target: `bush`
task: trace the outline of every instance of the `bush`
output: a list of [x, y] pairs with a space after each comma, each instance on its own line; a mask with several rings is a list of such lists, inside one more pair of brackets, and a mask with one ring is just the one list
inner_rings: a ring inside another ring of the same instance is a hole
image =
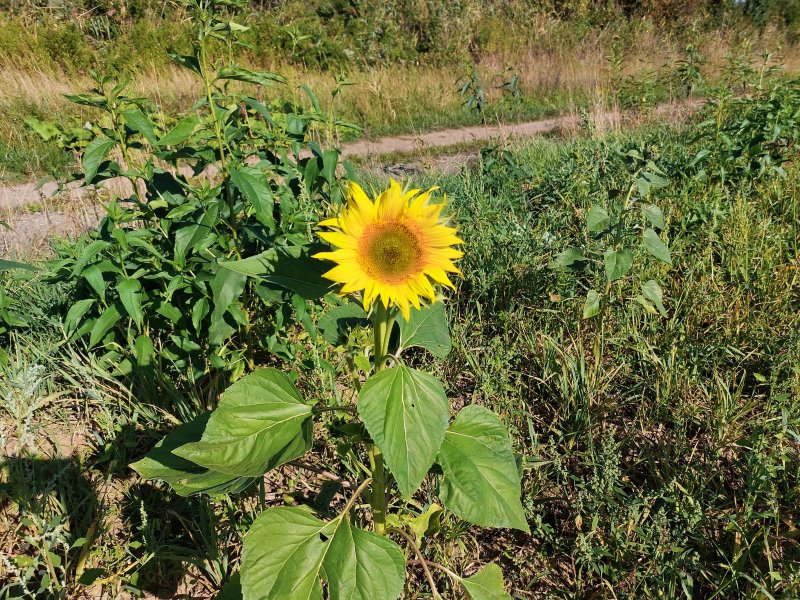
[[318, 278], [323, 266], [314, 260], [311, 279], [295, 276], [298, 263], [308, 263], [311, 250], [310, 227], [323, 207], [340, 202], [338, 154], [309, 142], [309, 132], [325, 115], [288, 104], [266, 105], [235, 87], [242, 84], [266, 88], [284, 83], [281, 75], [244, 69], [227, 60], [210, 64], [209, 41], [223, 26], [234, 43], [240, 28], [230, 25], [230, 17], [200, 6], [198, 39], [191, 55], [174, 56], [176, 62], [198, 75], [208, 91], [195, 112], [179, 117], [163, 115], [147, 99], [127, 97], [124, 84], [99, 75], [93, 93], [69, 97], [73, 102], [98, 109], [103, 116], [92, 125], [93, 138], [82, 142], [82, 177], [88, 185], [112, 178], [126, 178], [131, 195], [110, 204], [98, 230], [74, 242], [56, 245], [57, 259], [49, 263], [50, 281], [76, 284], [64, 325], [73, 340], [84, 338], [108, 369], [125, 376], [161, 371], [184, 376], [195, 387], [215, 386], [220, 374], [236, 379], [262, 354], [292, 359], [303, 349], [286, 336], [295, 323], [309, 323], [306, 302], [322, 296], [328, 287]]

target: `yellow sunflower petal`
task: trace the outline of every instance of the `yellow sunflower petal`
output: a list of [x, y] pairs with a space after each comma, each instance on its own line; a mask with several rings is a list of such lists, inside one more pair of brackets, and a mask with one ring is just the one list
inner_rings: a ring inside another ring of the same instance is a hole
[[347, 194], [347, 202], [338, 217], [324, 221], [319, 225], [336, 229], [317, 233], [321, 238], [337, 248], [333, 251], [314, 254], [316, 258], [337, 264], [323, 276], [341, 285], [340, 294], [361, 292], [364, 307], [368, 310], [377, 300], [388, 307], [396, 306], [406, 319], [410, 318], [410, 308], [421, 309], [423, 298], [433, 302], [437, 298], [433, 283], [455, 288], [447, 273], [462, 274], [453, 262], [463, 257], [463, 252], [453, 247], [463, 243], [456, 230], [442, 216], [444, 203], [432, 204], [429, 199], [436, 188], [421, 192], [415, 188], [404, 192], [400, 184], [393, 180], [373, 203], [358, 184], [350, 183]]

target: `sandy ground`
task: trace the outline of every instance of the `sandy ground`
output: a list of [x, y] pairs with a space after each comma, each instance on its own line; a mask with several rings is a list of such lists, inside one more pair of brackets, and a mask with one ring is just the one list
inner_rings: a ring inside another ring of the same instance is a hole
[[[104, 213], [102, 206], [111, 198], [131, 194], [128, 182], [120, 178], [104, 182], [99, 186], [82, 186], [78, 181], [60, 187], [53, 181], [38, 187], [33, 183], [4, 187], [0, 187], [0, 257], [27, 257], [47, 254], [52, 236], [73, 237], [98, 224]], [[465, 152], [441, 153], [424, 165], [414, 162], [387, 163], [383, 158], [389, 155], [423, 153], [428, 150], [493, 140], [504, 142], [553, 132], [578, 133], [580, 120], [577, 115], [571, 114], [553, 118], [517, 124], [485, 125], [436, 131], [422, 134], [379, 138], [375, 140], [363, 140], [343, 145], [341, 151], [343, 158], [361, 157], [367, 168], [378, 168], [396, 177], [406, 177], [425, 169], [447, 172], [457, 171], [462, 165], [474, 160], [477, 152]], [[627, 122], [641, 116], [623, 115], [618, 111], [596, 111], [591, 115], [599, 131], [620, 129], [623, 119]], [[680, 120], [699, 106], [699, 101], [660, 106], [650, 116], [669, 121]]]

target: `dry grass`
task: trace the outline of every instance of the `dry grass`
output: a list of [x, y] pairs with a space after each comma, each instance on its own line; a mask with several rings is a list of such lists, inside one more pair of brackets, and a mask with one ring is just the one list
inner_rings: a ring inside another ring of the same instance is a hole
[[[593, 30], [575, 46], [568, 46], [558, 39], [554, 21], [542, 16], [528, 33], [530, 41], [527, 47], [513, 54], [506, 50], [488, 53], [478, 58], [477, 68], [487, 100], [491, 102], [500, 98], [504, 71], [509, 66], [518, 74], [525, 95], [552, 103], [554, 109], [607, 97], [612, 75], [608, 57], [614, 36], [605, 29]], [[354, 85], [344, 87], [336, 101], [335, 110], [344, 117], [381, 131], [390, 130], [399, 122], [404, 133], [423, 130], [432, 116], [459, 109], [462, 100], [455, 82], [462, 73], [458, 67], [392, 65], [350, 72], [348, 78]], [[57, 115], [66, 109], [63, 94], [80, 92], [92, 86], [89, 76], [80, 76], [67, 80], [64, 74], [4, 65], [0, 69], [0, 106], [33, 105]], [[662, 72], [681, 59], [683, 48], [680, 42], [661, 32], [652, 21], [643, 20], [632, 25], [632, 31], [626, 37], [621, 76], [633, 76], [643, 71]], [[777, 30], [768, 29], [763, 32], [749, 34], [720, 30], [704, 36], [698, 45], [705, 61], [704, 74], [711, 79], [718, 77], [733, 56], [747, 56], [755, 63], [762, 52], [780, 50], [783, 39]], [[190, 72], [174, 67], [160, 68], [146, 67], [131, 79], [131, 92], [151, 99], [165, 109], [187, 109], [198, 95], [198, 81]], [[307, 102], [298, 85], [304, 83], [314, 90], [322, 105], [329, 109], [336, 84], [334, 75], [269, 60], [257, 66], [285, 74], [289, 80], [289, 89], [266, 93], [268, 99], [277, 95], [300, 102]], [[800, 48], [788, 46], [779, 53], [788, 71], [800, 71]], [[9, 123], [5, 128], [14, 128], [19, 124]]]

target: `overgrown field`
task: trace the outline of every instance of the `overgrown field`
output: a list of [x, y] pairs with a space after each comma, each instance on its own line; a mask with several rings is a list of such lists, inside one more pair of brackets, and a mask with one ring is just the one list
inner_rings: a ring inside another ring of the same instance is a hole
[[[743, 63], [759, 64], [765, 51], [780, 57], [790, 71], [797, 71], [800, 6], [796, 1], [754, 0], [741, 6], [685, 0], [668, 2], [510, 1], [421, 2], [302, 2], [290, 1], [249, 5], [232, 20], [240, 36], [240, 45], [214, 44], [219, 55], [233, 56], [244, 66], [285, 74], [289, 84], [258, 93], [270, 110], [288, 102], [312, 111], [314, 103], [297, 86], [308, 83], [324, 111], [334, 114], [345, 125], [337, 132], [344, 137], [408, 133], [469, 124], [530, 120], [587, 106], [639, 108], [703, 93]], [[77, 107], [63, 98], [91, 86], [91, 71], [98, 69], [131, 79], [133, 91], [154, 101], [154, 114], [188, 110], [202, 88], [167, 56], [185, 54], [193, 41], [192, 19], [185, 7], [155, 1], [85, 2], [78, 0], [52, 4], [0, 4], [0, 149], [0, 182], [16, 182], [69, 173], [75, 167], [72, 140], [98, 114], [89, 107]], [[34, 124], [44, 121], [66, 132], [65, 138]]]
[[[800, 597], [800, 81], [770, 54], [752, 61], [753, 46], [733, 31], [792, 36], [790, 4], [704, 12], [705, 32], [717, 31], [714, 19], [743, 18], [724, 41], [713, 70], [707, 52], [681, 33], [678, 56], [661, 74], [634, 73], [624, 48], [632, 39], [664, 40], [660, 33], [640, 37], [659, 10], [685, 11], [688, 24], [699, 10], [692, 2], [606, 7], [574, 1], [552, 26], [553, 36], [581, 22], [597, 44], [612, 51], [601, 59], [612, 91], [600, 99], [646, 110], [661, 100], [703, 93], [705, 105], [688, 122], [607, 133], [590, 117], [594, 82], [569, 89], [582, 117], [580, 136], [490, 146], [456, 172], [418, 174], [410, 181], [388, 182], [381, 173], [342, 161], [336, 144], [356, 130], [349, 114], [365, 85], [312, 91], [300, 69], [289, 80], [258, 65], [243, 43], [256, 48], [260, 29], [241, 26], [252, 7], [241, 2], [192, 1], [162, 18], [187, 19], [174, 29], [185, 99], [162, 103], [158, 90], [129, 84], [116, 73], [76, 82], [93, 86], [69, 96], [79, 126], [54, 121], [49, 113], [28, 120], [29, 128], [75, 152], [76, 179], [86, 186], [123, 179], [128, 191], [105, 206], [105, 218], [78, 239], [52, 239], [51, 256], [0, 258], [0, 598], [209, 598], [255, 600], [470, 598], [794, 598]], [[400, 43], [414, 9], [432, 11], [435, 3], [403, 4], [388, 38], [374, 45], [356, 34], [374, 30], [381, 11], [351, 3], [312, 18], [277, 11], [304, 69], [334, 64], [337, 51], [396, 50], [366, 62], [418, 60], [422, 66], [388, 66], [381, 77], [419, 96], [463, 50], [459, 42], [422, 47], [423, 31], [498, 32], [468, 11], [473, 3], [444, 10], [437, 30], [433, 11], [411, 46]], [[479, 71], [467, 65], [460, 89], [438, 106], [452, 120], [490, 118]], [[163, 25], [145, 3], [94, 54]], [[512, 71], [507, 86], [495, 91], [502, 110], [533, 106], [543, 95], [524, 96]], [[413, 103], [407, 123], [438, 116], [432, 105]], [[306, 31], [320, 42], [341, 26], [338, 45], [307, 48]], [[5, 28], [36, 16], [36, 5], [8, 17]], [[511, 2], [531, 20], [554, 14]], [[597, 42], [623, 25], [631, 36]], [[77, 35], [65, 57], [76, 55], [86, 40]], [[37, 25], [67, 29], [63, 16]], [[386, 107], [375, 109], [374, 122], [388, 123]], [[52, 165], [73, 166], [54, 150]]]
[[[443, 293], [451, 344], [413, 350], [402, 360], [442, 378], [454, 411], [473, 404], [494, 410], [511, 433], [522, 476], [522, 505], [530, 532], [473, 527], [450, 512], [418, 532], [427, 559], [467, 576], [493, 561], [503, 568], [507, 590], [516, 598], [796, 598], [800, 593], [800, 481], [800, 168], [797, 151], [800, 99], [797, 82], [744, 70], [745, 85], [736, 96], [719, 89], [693, 122], [604, 137], [586, 120], [584, 136], [574, 141], [542, 140], [519, 147], [493, 148], [455, 175], [410, 182], [421, 188], [440, 185], [465, 243], [455, 290]], [[109, 120], [83, 155], [87, 180], [125, 174], [150, 196], [150, 202], [114, 203], [97, 233], [55, 246], [56, 258], [30, 273], [6, 266], [0, 318], [4, 324], [0, 408], [4, 457], [0, 466], [0, 596], [9, 597], [215, 596], [239, 571], [243, 535], [266, 507], [308, 505], [324, 516], [350, 496], [366, 458], [352, 448], [361, 432], [352, 415], [325, 409], [354, 402], [348, 387], [369, 374], [371, 340], [361, 319], [325, 320], [342, 306], [333, 292], [320, 299], [273, 259], [225, 271], [224, 262], [278, 251], [301, 257], [315, 240], [316, 223], [340, 207], [344, 172], [334, 152], [318, 149], [302, 160], [292, 153], [308, 143], [308, 129], [287, 110], [270, 125], [232, 112], [160, 129], [112, 82], [104, 82]], [[267, 473], [266, 482], [224, 496], [184, 495], [192, 482], [146, 480], [131, 469], [168, 432], [216, 407], [218, 393], [246, 373], [263, 365], [284, 369], [318, 412], [312, 451]], [[164, 161], [224, 164], [227, 187], [184, 181], [136, 160], [154, 144]], [[424, 516], [436, 498], [440, 474], [434, 470], [409, 502], [393, 493], [393, 506]], [[410, 567], [405, 598], [432, 597], [420, 565]], [[443, 598], [463, 594], [442, 570], [430, 575]], [[112, 142], [123, 149], [125, 163], [106, 159]], [[215, 105], [240, 92], [214, 89]], [[244, 166], [244, 155], [259, 157], [258, 168]], [[381, 190], [386, 182], [369, 179], [361, 184]], [[252, 71], [240, 70], [238, 80], [253, 80]]]

